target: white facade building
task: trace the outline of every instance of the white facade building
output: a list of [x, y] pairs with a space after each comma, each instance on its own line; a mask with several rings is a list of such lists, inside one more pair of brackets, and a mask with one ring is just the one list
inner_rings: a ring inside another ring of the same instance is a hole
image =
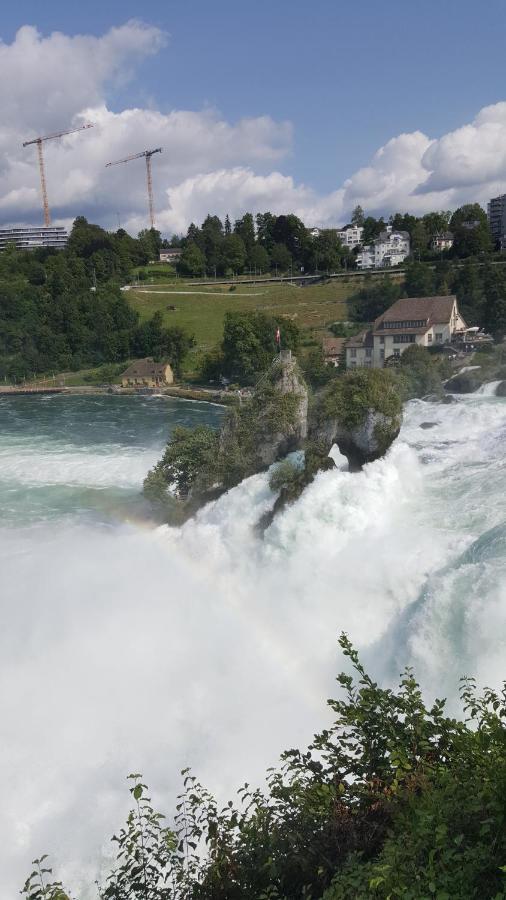
[[372, 328], [346, 341], [346, 368], [365, 367], [380, 368], [399, 357], [412, 343], [427, 347], [449, 343], [457, 333], [464, 335], [467, 325], [459, 312], [455, 296], [408, 298], [397, 301], [381, 316], [375, 322]]
[[410, 253], [410, 237], [407, 231], [395, 231], [389, 224], [370, 245], [365, 246], [357, 256], [357, 267], [361, 269], [390, 267], [395, 266], [403, 262]]
[[343, 246], [344, 246], [351, 250], [358, 246], [360, 246], [362, 242], [362, 237], [364, 229], [363, 226], [350, 225], [345, 228], [337, 231], [337, 234]]
[[17, 227], [0, 229], [0, 251], [5, 249], [9, 244], [13, 244], [20, 250], [31, 250], [39, 248], [46, 248], [63, 249], [67, 246], [68, 234], [64, 227], [58, 226], [41, 226], [39, 227]]

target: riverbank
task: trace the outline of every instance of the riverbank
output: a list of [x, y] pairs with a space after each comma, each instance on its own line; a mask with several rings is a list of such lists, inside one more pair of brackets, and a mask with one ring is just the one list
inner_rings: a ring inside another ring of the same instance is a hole
[[116, 385], [89, 385], [49, 387], [35, 384], [19, 386], [13, 386], [5, 385], [0, 387], [0, 396], [47, 395], [82, 395], [87, 396], [108, 394], [118, 396], [130, 396], [134, 395], [145, 396], [159, 395], [204, 402], [218, 403], [222, 405], [234, 405], [241, 400], [236, 392], [210, 389], [202, 387], [194, 388], [174, 385], [160, 389], [138, 389], [131, 387], [123, 387]]

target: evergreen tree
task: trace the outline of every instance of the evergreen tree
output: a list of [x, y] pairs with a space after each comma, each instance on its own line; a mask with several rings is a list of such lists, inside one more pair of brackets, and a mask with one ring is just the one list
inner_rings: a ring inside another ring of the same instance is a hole
[[351, 219], [351, 223], [356, 226], [363, 226], [365, 218], [364, 212], [361, 206], [357, 205], [354, 209], [352, 213]]

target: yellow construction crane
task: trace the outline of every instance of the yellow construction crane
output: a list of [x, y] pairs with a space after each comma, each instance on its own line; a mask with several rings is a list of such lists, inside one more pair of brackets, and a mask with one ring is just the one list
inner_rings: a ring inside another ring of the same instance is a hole
[[39, 168], [40, 172], [41, 190], [43, 203], [44, 217], [44, 226], [48, 228], [51, 224], [51, 219], [47, 194], [43, 150], [43, 142], [55, 139], [84, 130], [94, 127], [93, 123], [88, 123], [76, 128], [72, 129], [50, 134], [45, 136], [41, 136], [31, 140], [23, 142], [23, 148], [35, 144], [37, 145]]
[[146, 150], [116, 161], [107, 163], [105, 167], [121, 164], [136, 159], [144, 157], [146, 161], [147, 187], [150, 224], [150, 228], [154, 228], [154, 208], [152, 182], [151, 157], [156, 153], [162, 152], [162, 147], [154, 149]]

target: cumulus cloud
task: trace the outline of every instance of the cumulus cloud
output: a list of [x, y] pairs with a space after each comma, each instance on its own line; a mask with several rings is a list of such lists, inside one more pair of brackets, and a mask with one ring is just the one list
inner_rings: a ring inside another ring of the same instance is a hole
[[162, 111], [142, 107], [112, 111], [106, 97], [114, 86], [131, 78], [145, 57], [160, 51], [168, 39], [162, 31], [138, 21], [131, 21], [100, 36], [52, 34], [44, 37], [32, 25], [21, 28], [11, 44], [0, 43], [0, 78], [11, 87], [3, 96], [0, 132], [0, 218], [6, 225], [41, 221], [39, 180], [34, 148], [21, 148], [23, 139], [93, 120], [95, 129], [45, 145], [49, 197], [55, 220], [68, 225], [78, 213], [111, 228], [120, 223], [133, 233], [147, 224], [144, 160], [106, 169], [106, 163], [150, 147], [164, 147], [153, 166], [157, 223], [164, 232], [182, 232], [192, 220], [201, 221], [208, 212], [235, 217], [246, 211], [294, 212], [309, 224], [328, 226], [344, 223], [359, 202], [368, 213], [379, 215], [398, 210], [420, 214], [431, 209], [452, 208], [466, 202], [486, 202], [489, 197], [506, 190], [506, 101], [483, 108], [472, 122], [437, 138], [418, 131], [394, 136], [372, 156], [371, 161], [323, 196], [281, 170], [292, 149], [292, 125], [265, 115], [229, 122], [215, 109]]

